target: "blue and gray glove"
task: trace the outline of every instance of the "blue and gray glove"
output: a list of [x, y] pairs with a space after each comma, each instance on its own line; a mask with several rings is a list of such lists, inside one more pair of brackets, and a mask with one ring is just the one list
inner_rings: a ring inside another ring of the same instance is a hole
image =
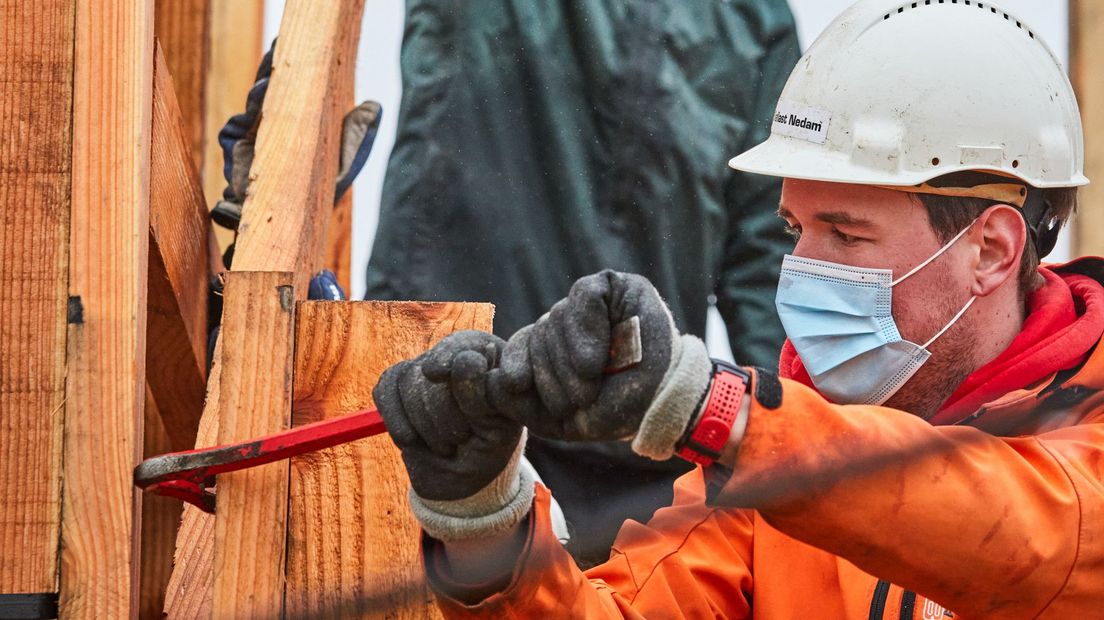
[[[245, 112], [231, 117], [219, 132], [218, 141], [223, 151], [224, 174], [227, 184], [222, 198], [211, 211], [212, 220], [224, 227], [236, 231], [241, 219], [242, 210], [249, 184], [249, 175], [253, 160], [256, 139], [264, 101], [272, 71], [272, 62], [276, 41], [263, 58], [257, 72], [254, 83], [247, 96]], [[373, 101], [365, 101], [346, 114], [343, 120], [339, 171], [337, 176], [334, 203], [338, 202], [349, 188], [366, 163], [377, 134], [382, 115], [381, 105]]]

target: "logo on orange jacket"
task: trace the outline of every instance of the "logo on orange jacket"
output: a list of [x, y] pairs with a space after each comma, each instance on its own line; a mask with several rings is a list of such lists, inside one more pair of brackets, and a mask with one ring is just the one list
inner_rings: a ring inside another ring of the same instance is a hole
[[925, 600], [922, 612], [922, 620], [940, 620], [945, 617], [946, 613], [945, 608], [930, 600]]

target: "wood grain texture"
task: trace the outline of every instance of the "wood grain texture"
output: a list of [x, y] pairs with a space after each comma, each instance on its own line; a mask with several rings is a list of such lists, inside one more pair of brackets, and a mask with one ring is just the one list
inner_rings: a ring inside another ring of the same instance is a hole
[[[182, 503], [177, 500], [148, 493], [142, 499], [141, 540], [141, 561], [138, 618], [152, 620], [161, 618], [166, 588], [172, 570], [174, 549], [177, 531], [181, 521]], [[145, 411], [145, 425], [143, 454], [146, 458], [173, 451], [172, 443], [162, 423], [162, 419], [150, 389], [147, 384]]]
[[1104, 180], [1104, 83], [1101, 79], [1101, 59], [1104, 55], [1104, 4], [1096, 0], [1069, 0], [1070, 36], [1070, 69], [1071, 79], [1079, 102], [1085, 140], [1085, 174], [1093, 183], [1079, 189], [1081, 209], [1074, 221], [1073, 256], [1092, 255], [1104, 255], [1104, 185], [1100, 181]]
[[71, 169], [74, 21], [72, 0], [49, 0], [29, 6], [17, 0], [0, 0], [0, 155], [0, 399], [0, 498], [0, 593], [52, 592], [57, 590], [57, 555], [60, 520], [62, 409], [64, 399], [68, 250]]
[[209, 216], [204, 201], [197, 170], [192, 161], [173, 87], [164, 56], [158, 46], [154, 67], [152, 129], [152, 149], [150, 165], [150, 258], [148, 274], [147, 379], [174, 451], [193, 448], [206, 391], [206, 367], [209, 275], [208, 264]]
[[334, 272], [347, 297], [351, 294], [351, 250], [353, 234], [352, 226], [353, 210], [353, 192], [351, 187], [335, 206], [331, 214], [327, 232], [324, 266]]
[[[164, 608], [165, 618], [177, 620], [206, 619], [212, 616], [213, 565], [215, 517], [189, 504], [184, 506], [176, 541], [173, 569], [166, 589]], [[209, 389], [196, 440], [196, 448], [210, 447], [218, 444], [218, 427], [219, 389], [221, 378], [221, 341], [216, 344], [208, 383]]]
[[[330, 216], [324, 253], [324, 265], [334, 273], [347, 296], [351, 294], [351, 250], [353, 234], [352, 224], [353, 214], [353, 191], [351, 186], [343, 197], [335, 204]], [[334, 69], [332, 105], [332, 113], [335, 118], [343, 120], [345, 114], [355, 106], [355, 63], [357, 50], [355, 45], [342, 45], [339, 51], [342, 55]]]
[[[262, 54], [264, 0], [217, 0], [209, 4], [209, 56], [207, 66], [204, 113], [204, 151], [202, 173], [204, 192], [208, 199], [208, 208], [212, 208], [221, 196], [226, 183], [223, 173], [223, 157], [217, 138], [218, 132], [230, 117], [245, 110], [246, 96], [253, 82]], [[224, 250], [233, 240], [233, 232], [215, 225], [219, 243]]]
[[71, 223], [68, 296], [79, 299], [83, 320], [68, 325], [61, 544], [60, 612], [63, 618], [120, 618], [135, 615], [137, 606], [140, 501], [132, 482], [132, 469], [141, 459], [145, 378], [146, 279], [147, 275], [150, 130], [152, 102], [153, 17], [151, 0], [122, 3], [78, 2], [76, 6]]
[[[409, 482], [397, 448], [385, 434], [293, 459], [288, 547], [288, 612], [291, 617], [333, 618], [356, 617], [416, 618], [437, 617], [439, 613], [424, 585], [419, 553], [420, 530], [409, 509], [407, 501]], [[333, 417], [372, 406], [371, 392], [383, 371], [396, 362], [419, 355], [449, 333], [465, 329], [491, 330], [494, 307], [488, 304], [388, 302], [302, 302], [298, 309], [293, 424], [298, 425]]]
[[155, 35], [160, 40], [176, 92], [190, 155], [196, 169], [202, 169], [205, 152], [205, 120], [206, 78], [210, 44], [209, 34], [211, 0], [155, 0]]
[[[222, 348], [222, 367], [220, 371], [218, 443], [225, 444], [274, 433], [290, 427], [294, 310], [293, 274], [282, 272], [230, 272], [226, 276], [221, 334]], [[284, 564], [286, 539], [288, 463], [284, 461], [218, 476], [214, 552], [213, 616], [217, 618], [274, 618], [282, 615], [284, 598]]]
[[234, 268], [241, 270], [277, 270], [295, 273], [297, 291], [305, 297], [309, 275], [321, 267], [327, 226], [333, 207], [333, 191], [337, 170], [341, 119], [329, 97], [341, 72], [340, 64], [356, 56], [348, 51], [358, 42], [363, 0], [330, 3], [307, 0], [289, 0], [285, 7], [269, 85], [251, 171], [252, 183], [245, 203], [236, 246]]

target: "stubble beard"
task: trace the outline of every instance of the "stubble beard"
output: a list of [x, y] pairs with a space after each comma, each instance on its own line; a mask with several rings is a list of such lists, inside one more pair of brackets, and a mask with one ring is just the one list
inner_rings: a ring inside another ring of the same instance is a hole
[[883, 405], [911, 413], [926, 420], [931, 419], [945, 402], [977, 367], [974, 353], [977, 349], [975, 332], [964, 318], [944, 334], [932, 349], [932, 355], [928, 360], [898, 392], [885, 402]]

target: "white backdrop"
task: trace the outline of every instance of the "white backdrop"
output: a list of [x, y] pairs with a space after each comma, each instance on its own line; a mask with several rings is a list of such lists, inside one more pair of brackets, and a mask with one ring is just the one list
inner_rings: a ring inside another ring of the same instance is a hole
[[[373, 99], [383, 104], [384, 118], [373, 151], [364, 170], [354, 185], [354, 202], [352, 260], [352, 299], [363, 297], [366, 268], [377, 224], [380, 196], [387, 159], [394, 141], [401, 90], [399, 55], [404, 19], [404, 0], [367, 0], [358, 57], [356, 84], [356, 100]], [[1053, 47], [1064, 65], [1068, 66], [1068, 0], [999, 0], [1003, 7], [1018, 16]], [[853, 0], [790, 0], [803, 48], [807, 47], [834, 16], [851, 4]], [[711, 311], [706, 341], [713, 356], [731, 359], [722, 321], [716, 312]], [[265, 0], [265, 49], [276, 34], [283, 9], [283, 0]], [[1055, 250], [1048, 258], [1055, 261], [1069, 259], [1069, 234], [1064, 232]]]

